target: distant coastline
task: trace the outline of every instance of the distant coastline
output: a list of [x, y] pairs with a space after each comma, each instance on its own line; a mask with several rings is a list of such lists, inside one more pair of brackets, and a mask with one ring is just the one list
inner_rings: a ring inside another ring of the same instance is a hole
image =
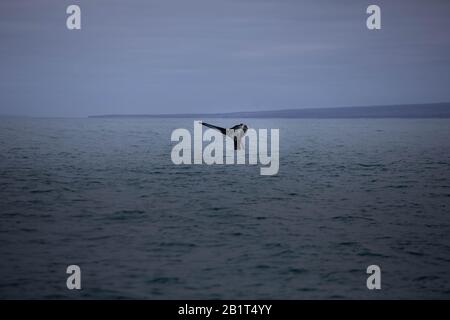
[[418, 104], [390, 105], [377, 106], [351, 107], [315, 108], [295, 109], [288, 109], [268, 111], [235, 112], [225, 113], [196, 113], [174, 114], [117, 114], [95, 115], [89, 116], [89, 118], [311, 118], [316, 118], [320, 119], [333, 118], [450, 118], [450, 102], [444, 103]]

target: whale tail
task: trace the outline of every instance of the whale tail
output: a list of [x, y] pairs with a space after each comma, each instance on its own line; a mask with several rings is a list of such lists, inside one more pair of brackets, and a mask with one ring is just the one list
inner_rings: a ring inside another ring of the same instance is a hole
[[245, 134], [248, 128], [247, 125], [241, 124], [235, 126], [229, 129], [224, 128], [213, 125], [203, 122], [202, 121], [202, 125], [217, 130], [223, 134], [224, 135], [229, 137], [233, 139], [234, 145], [234, 150], [240, 150], [241, 148], [241, 140], [242, 138]]

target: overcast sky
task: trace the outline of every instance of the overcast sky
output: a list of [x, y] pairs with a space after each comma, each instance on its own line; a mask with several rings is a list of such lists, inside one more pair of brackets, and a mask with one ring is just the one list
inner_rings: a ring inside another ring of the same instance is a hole
[[[0, 0], [0, 114], [13, 114], [37, 116], [84, 116], [96, 114], [173, 113], [244, 111], [295, 108], [435, 102], [450, 101], [450, 1], [400, 0], [383, 1], [269, 0], [88, 0], [84, 1], [44, 0]], [[71, 4], [79, 4], [82, 12], [82, 30], [70, 32], [66, 27], [66, 7]], [[366, 28], [366, 9], [369, 4], [378, 4], [382, 11], [382, 30], [371, 31]]]

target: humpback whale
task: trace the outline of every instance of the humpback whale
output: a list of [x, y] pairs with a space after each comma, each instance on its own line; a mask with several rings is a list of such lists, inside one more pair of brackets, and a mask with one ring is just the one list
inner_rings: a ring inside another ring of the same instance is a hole
[[234, 126], [230, 128], [224, 128], [213, 125], [203, 122], [202, 121], [202, 125], [217, 130], [223, 134], [224, 135], [229, 137], [233, 139], [234, 143], [234, 150], [240, 150], [241, 148], [241, 141], [248, 129], [248, 126], [242, 123]]

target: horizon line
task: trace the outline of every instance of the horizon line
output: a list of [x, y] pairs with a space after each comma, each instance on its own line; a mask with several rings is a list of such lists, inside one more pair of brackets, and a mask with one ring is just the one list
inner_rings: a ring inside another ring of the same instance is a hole
[[198, 112], [192, 113], [158, 113], [154, 114], [142, 113], [128, 114], [124, 113], [110, 114], [104, 114], [88, 115], [87, 118], [114, 117], [155, 117], [160, 118], [169, 117], [175, 117], [182, 118], [183, 116], [187, 117], [200, 116], [206, 117], [211, 116], [254, 115], [266, 113], [274, 113], [302, 111], [310, 111], [314, 112], [328, 110], [338, 111], [340, 109], [358, 109], [390, 107], [420, 107], [442, 105], [448, 105], [450, 108], [450, 101], [448, 102], [415, 103], [407, 104], [408, 103], [397, 104], [370, 105], [358, 106], [353, 105], [349, 106], [321, 107], [290, 108], [282, 109], [275, 109], [255, 111], [237, 111], [227, 112], [205, 113]]

